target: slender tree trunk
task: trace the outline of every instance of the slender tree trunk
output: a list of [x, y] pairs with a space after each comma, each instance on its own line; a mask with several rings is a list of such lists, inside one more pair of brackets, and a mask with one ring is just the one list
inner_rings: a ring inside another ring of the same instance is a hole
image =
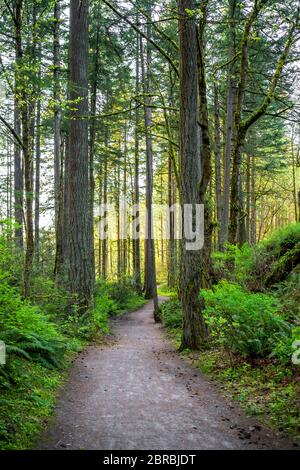
[[30, 294], [30, 281], [32, 268], [34, 249], [33, 209], [33, 153], [32, 130], [32, 116], [33, 108], [32, 104], [33, 96], [30, 104], [28, 98], [27, 89], [24, 85], [22, 66], [23, 58], [22, 31], [24, 13], [22, 0], [17, 0], [15, 4], [15, 26], [16, 48], [17, 69], [16, 76], [16, 94], [18, 102], [18, 108], [20, 112], [20, 116], [22, 127], [22, 144], [24, 167], [25, 189], [25, 207], [26, 211], [25, 222], [26, 244], [23, 279], [23, 285], [24, 297], [28, 298]]
[[[234, 135], [234, 111], [236, 107], [237, 89], [236, 80], [236, 67], [235, 62], [232, 62], [229, 68], [228, 74], [227, 97], [226, 111], [225, 130], [224, 168], [224, 193], [223, 214], [221, 232], [221, 241], [220, 246], [221, 250], [224, 250], [224, 246], [228, 240], [229, 213], [230, 211], [230, 187], [231, 165], [231, 152]], [[237, 0], [229, 0], [229, 12], [230, 16], [229, 37], [230, 44], [229, 47], [229, 60], [233, 60], [236, 53], [236, 28], [237, 6]]]
[[60, 95], [60, 7], [60, 0], [56, 0], [54, 4], [53, 42], [53, 89], [54, 111], [54, 198], [55, 220], [56, 251], [54, 272], [56, 277], [60, 276], [63, 264], [63, 210], [63, 175], [61, 174], [62, 164], [62, 158], [61, 151], [62, 147], [61, 130], [61, 118]]
[[201, 250], [201, 288], [210, 288], [214, 278], [211, 259], [212, 237], [213, 226], [212, 221], [211, 196], [212, 192], [211, 167], [211, 141], [209, 129], [209, 121], [207, 97], [206, 72], [205, 55], [205, 41], [204, 36], [207, 17], [207, 8], [208, 2], [207, 0], [202, 3], [200, 11], [200, 18], [197, 37], [198, 45], [198, 75], [199, 99], [200, 148], [201, 176], [198, 187], [200, 204], [204, 205], [204, 244]]
[[[135, 111], [135, 127], [134, 136], [135, 140], [134, 159], [134, 203], [139, 209], [139, 179], [140, 175], [139, 162], [139, 133], [140, 115], [138, 107]], [[133, 261], [134, 277], [135, 287], [138, 292], [142, 292], [141, 279], [141, 268], [140, 249], [139, 226], [136, 227], [137, 236], [133, 237]], [[142, 52], [140, 49], [140, 42], [139, 35], [137, 35], [136, 40], [136, 76], [135, 91], [138, 95], [140, 88], [140, 62], [139, 57]], [[135, 214], [133, 218], [133, 222], [137, 219], [139, 219], [140, 214], [138, 209]], [[138, 16], [137, 18], [137, 24], [138, 22]]]
[[172, 158], [169, 153], [168, 162], [168, 200], [169, 214], [168, 212], [169, 219], [168, 224], [169, 222], [169, 230], [168, 253], [168, 287], [172, 289], [175, 287], [176, 278], [175, 251], [175, 215], [173, 210], [170, 210], [174, 203], [175, 203], [174, 198], [174, 186], [173, 181], [172, 162]]
[[[21, 158], [21, 149], [19, 143], [15, 142], [14, 145], [14, 213], [16, 226], [15, 231], [15, 238], [16, 244], [19, 248], [23, 249], [23, 191], [24, 187], [23, 180], [23, 174]], [[14, 105], [14, 129], [17, 134], [21, 137], [21, 126], [19, 109], [17, 100], [15, 98]]]
[[[295, 220], [297, 223], [298, 219], [298, 199], [296, 183], [296, 166], [297, 158], [295, 154], [294, 141], [294, 136], [292, 136], [292, 170], [293, 188], [293, 192], [294, 208]], [[299, 216], [300, 218], [300, 213]]]
[[[103, 236], [102, 242], [102, 246], [101, 250], [102, 254], [102, 276], [105, 280], [107, 276], [107, 239]], [[105, 153], [104, 157], [103, 176], [103, 204], [106, 205], [107, 203], [107, 191], [108, 175], [107, 160], [107, 156]], [[105, 140], [106, 148], [108, 148], [109, 142], [109, 130], [110, 129], [106, 128], [105, 133]], [[104, 213], [105, 217], [108, 214]]]
[[255, 159], [254, 155], [252, 155], [251, 168], [251, 244], [254, 245], [256, 244], [256, 237], [257, 239], [256, 228], [257, 221], [256, 212], [256, 197], [255, 184], [256, 176]]
[[[152, 203], [153, 183], [153, 157], [152, 134], [151, 130], [152, 122], [152, 115], [151, 108], [146, 104], [150, 104], [150, 99], [148, 95], [150, 90], [151, 51], [148, 43], [146, 47], [147, 65], [147, 76], [145, 69], [145, 64], [142, 43], [141, 45], [141, 59], [142, 77], [143, 89], [145, 96], [144, 116], [146, 139], [146, 212], [147, 216], [146, 227], [145, 254], [144, 294], [146, 299], [153, 298], [154, 306], [154, 315], [155, 321], [159, 321], [158, 308], [157, 288], [156, 281], [155, 250], [154, 240], [152, 235], [153, 229]], [[148, 37], [151, 33], [150, 26], [148, 23]], [[151, 9], [149, 7], [150, 13], [151, 17]]]
[[39, 229], [40, 221], [40, 174], [41, 152], [41, 132], [40, 128], [41, 122], [41, 102], [39, 97], [37, 102], [36, 119], [36, 144], [35, 167], [35, 195], [34, 193], [35, 201], [35, 216], [34, 220], [35, 226], [35, 258], [37, 265], [39, 264], [40, 244], [40, 233]]
[[[127, 199], [127, 143], [127, 122], [125, 122], [124, 135], [124, 155], [123, 184], [123, 199], [125, 203]], [[127, 272], [127, 233], [125, 233], [126, 229], [126, 222], [127, 224], [126, 217], [126, 211], [124, 211], [122, 223], [123, 227], [124, 236], [123, 240], [122, 267], [124, 275], [126, 276]]]
[[238, 183], [238, 202], [239, 206], [238, 225], [238, 235], [237, 240], [240, 247], [246, 242], [246, 232], [245, 219], [246, 215], [244, 209], [244, 202], [243, 181], [243, 174], [240, 167], [240, 169]]
[[251, 199], [251, 159], [250, 152], [248, 152], [247, 155], [246, 177], [246, 240], [249, 245], [251, 239], [250, 232], [250, 219]]
[[216, 83], [214, 86], [214, 97], [215, 125], [215, 183], [216, 205], [216, 209], [218, 225], [218, 249], [221, 249], [222, 245], [222, 225], [223, 213], [222, 192], [221, 159], [221, 140], [220, 117], [219, 103], [218, 90]]

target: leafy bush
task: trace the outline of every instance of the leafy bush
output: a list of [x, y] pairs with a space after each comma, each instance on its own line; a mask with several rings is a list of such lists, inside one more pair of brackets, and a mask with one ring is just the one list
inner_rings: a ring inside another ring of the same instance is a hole
[[106, 295], [96, 297], [95, 301], [95, 305], [93, 311], [93, 319], [96, 327], [101, 329], [105, 333], [109, 333], [109, 326], [108, 319], [109, 315], [116, 314], [118, 307], [114, 300], [113, 300]]
[[292, 361], [292, 357], [295, 351], [295, 347], [293, 345], [295, 341], [300, 341], [300, 327], [294, 327], [291, 332], [291, 335], [284, 337], [279, 340], [272, 353], [272, 357], [277, 357], [282, 363], [291, 365]]
[[161, 318], [164, 324], [167, 328], [174, 329], [180, 329], [181, 331], [182, 325], [182, 312], [180, 302], [176, 299], [172, 299], [168, 301], [163, 303], [160, 308], [160, 312]]
[[279, 309], [278, 301], [272, 296], [250, 293], [245, 291], [237, 284], [222, 281], [212, 290], [207, 290], [202, 292], [205, 302], [205, 319], [209, 327], [210, 333], [213, 338], [227, 350], [235, 354], [239, 354], [245, 358], [266, 357], [270, 355], [280, 340], [282, 340], [290, 336], [290, 327], [288, 323], [283, 320], [278, 313]]

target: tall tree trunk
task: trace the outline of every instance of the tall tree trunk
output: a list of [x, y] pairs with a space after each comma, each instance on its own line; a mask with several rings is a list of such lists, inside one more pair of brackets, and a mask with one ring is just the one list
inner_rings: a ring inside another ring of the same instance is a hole
[[[94, 173], [95, 146], [96, 136], [96, 123], [94, 116], [96, 113], [98, 81], [99, 67], [99, 27], [96, 33], [96, 46], [93, 61], [93, 72], [91, 80], [91, 87], [90, 110], [92, 118], [90, 124], [90, 140], [89, 163], [89, 237], [91, 261], [90, 260], [93, 280], [95, 280], [95, 271], [94, 226], [94, 196], [95, 192]], [[97, 11], [99, 14], [99, 9]]]
[[[23, 172], [21, 158], [21, 149], [19, 143], [15, 142], [14, 145], [14, 213], [16, 226], [15, 231], [15, 238], [16, 244], [19, 248], [23, 249], [23, 191], [24, 187], [23, 180]], [[17, 99], [15, 99], [14, 104], [14, 129], [17, 134], [21, 137], [21, 126], [19, 109]]]
[[[198, 75], [197, 52], [197, 34], [194, 16], [189, 15], [189, 10], [195, 10], [195, 4], [193, 0], [179, 0], [178, 5], [179, 20], [180, 70], [180, 157], [179, 161], [180, 175], [180, 193], [182, 207], [186, 204], [194, 205], [200, 203], [199, 191], [200, 171], [198, 114]], [[180, 286], [180, 295], [183, 314], [183, 334], [181, 348], [199, 349], [203, 344], [205, 336], [205, 326], [201, 311], [201, 303], [199, 299], [199, 294], [201, 279], [201, 255], [200, 250], [189, 250], [185, 240], [182, 240], [181, 253]], [[185, 211], [183, 211], [183, 225], [188, 222], [185, 217]]]
[[[299, 157], [300, 150], [298, 150], [298, 155], [296, 155], [294, 145], [294, 135], [292, 135], [292, 170], [293, 188], [293, 192], [294, 208], [295, 220], [297, 223], [298, 219], [298, 199], [296, 181], [296, 171], [297, 165], [296, 167], [297, 161], [297, 157]], [[300, 213], [299, 216], [300, 218]]]
[[243, 181], [243, 174], [240, 167], [238, 186], [238, 196], [239, 204], [238, 235], [237, 240], [240, 247], [246, 242], [246, 232], [245, 219], [246, 215], [244, 209], [244, 202]]
[[[16, 49], [16, 63], [17, 67], [16, 76], [16, 94], [22, 127], [22, 145], [24, 164], [25, 192], [25, 204], [26, 214], [25, 221], [26, 245], [23, 278], [23, 290], [25, 299], [30, 296], [30, 281], [32, 268], [34, 249], [33, 211], [33, 153], [32, 130], [32, 113], [34, 108], [32, 104], [32, 96], [30, 103], [28, 98], [27, 88], [24, 84], [23, 69], [22, 71], [23, 59], [22, 30], [24, 13], [23, 10], [23, 0], [17, 0], [15, 4], [14, 19], [15, 27]], [[36, 27], [34, 23], [33, 29]]]
[[[123, 201], [126, 202], [127, 198], [127, 123], [125, 120], [124, 137], [124, 148], [123, 181]], [[124, 238], [123, 236], [122, 263], [122, 267], [124, 275], [126, 276], [127, 272], [127, 243], [126, 222], [127, 224], [126, 218], [127, 214], [125, 209], [123, 216], [122, 224], [123, 228], [123, 232]]]
[[222, 245], [222, 233], [221, 235], [222, 227], [223, 210], [222, 197], [222, 186], [221, 163], [221, 139], [220, 118], [219, 101], [218, 92], [218, 88], [216, 84], [214, 86], [214, 95], [215, 129], [215, 184], [216, 206], [216, 210], [218, 226], [218, 249], [221, 249]]
[[30, 120], [26, 100], [22, 107], [21, 116], [22, 114], [22, 129], [23, 133], [22, 137], [23, 143], [24, 170], [25, 184], [25, 197], [26, 219], [26, 245], [24, 271], [24, 297], [27, 298], [30, 296], [30, 284], [32, 267], [34, 250], [34, 241], [33, 218], [33, 160], [31, 139], [30, 132]]
[[[212, 220], [211, 197], [211, 186], [212, 182], [211, 177], [211, 142], [209, 128], [209, 121], [207, 97], [206, 72], [205, 55], [205, 41], [204, 36], [207, 18], [207, 12], [208, 0], [204, 0], [201, 5], [200, 12], [200, 18], [197, 37], [198, 45], [198, 75], [199, 97], [200, 147], [201, 175], [198, 187], [200, 204], [204, 205], [204, 244], [201, 250], [201, 288], [210, 288], [214, 278], [211, 259], [212, 235], [213, 227]], [[207, 193], [210, 189], [210, 194]]]
[[250, 219], [251, 199], [251, 158], [250, 153], [248, 150], [247, 156], [246, 177], [246, 240], [249, 245], [251, 239], [250, 232]]
[[93, 290], [93, 281], [89, 235], [89, 195], [88, 191], [89, 185], [88, 125], [88, 80], [88, 20], [89, 4], [88, 0], [72, 0], [70, 7], [70, 99], [73, 107], [69, 127], [69, 152], [66, 178], [68, 182], [69, 215], [68, 220], [69, 242], [68, 285], [71, 292], [76, 294], [81, 313], [86, 311], [91, 301]]
[[[146, 212], [147, 216], [146, 227], [145, 254], [144, 294], [146, 299], [153, 298], [154, 306], [154, 315], [155, 321], [159, 321], [158, 308], [157, 288], [156, 281], [155, 250], [154, 240], [152, 235], [153, 229], [152, 201], [153, 185], [153, 156], [152, 133], [151, 129], [152, 123], [152, 113], [150, 105], [150, 97], [149, 99], [150, 87], [151, 51], [148, 42], [146, 48], [147, 72], [146, 70], [142, 44], [142, 39], [141, 41], [141, 59], [142, 77], [143, 89], [145, 96], [144, 116], [146, 139]], [[148, 24], [148, 36], [151, 35], [150, 24]], [[149, 16], [151, 16], [151, 8], [148, 4], [149, 8]]]
[[40, 128], [41, 122], [41, 101], [39, 96], [37, 103], [36, 116], [36, 144], [35, 167], [35, 191], [34, 195], [35, 199], [35, 216], [34, 220], [35, 228], [35, 258], [37, 265], [39, 264], [40, 244], [40, 233], [39, 229], [40, 221], [40, 174], [41, 152], [41, 132]]
[[256, 240], [257, 236], [256, 231], [256, 226], [257, 222], [256, 217], [256, 197], [255, 184], [256, 176], [255, 159], [254, 155], [252, 155], [251, 168], [251, 244], [254, 245], [256, 244]]
[[54, 111], [54, 198], [55, 220], [56, 253], [55, 258], [55, 266], [54, 270], [56, 277], [60, 276], [63, 264], [63, 213], [63, 175], [61, 174], [62, 164], [62, 158], [61, 151], [62, 147], [61, 130], [61, 117], [60, 94], [60, 7], [61, 9], [60, 0], [56, 0], [54, 4], [53, 42], [53, 89]]
[[[134, 158], [134, 203], [137, 209], [139, 208], [139, 179], [140, 175], [139, 164], [139, 131], [140, 115], [139, 110], [140, 109], [136, 108], [135, 113], [135, 124], [134, 137], [135, 141]], [[140, 249], [139, 226], [137, 226], [136, 229], [137, 234], [133, 238], [133, 259], [134, 279], [135, 287], [138, 292], [141, 292], [142, 288], [141, 283], [141, 270]], [[139, 35], [137, 35], [136, 40], [136, 76], [135, 91], [138, 96], [140, 88], [140, 64], [139, 57], [141, 52], [139, 47], [140, 42]], [[133, 218], [133, 222], [139, 219], [140, 214], [138, 209]], [[138, 22], [138, 15], [137, 17], [137, 24]]]
[[224, 161], [224, 195], [223, 212], [221, 232], [221, 240], [220, 247], [222, 251], [228, 239], [229, 211], [230, 211], [230, 187], [231, 165], [231, 150], [234, 137], [234, 111], [236, 107], [237, 89], [236, 67], [234, 59], [236, 52], [236, 32], [237, 4], [237, 0], [228, 0], [229, 4], [229, 14], [230, 18], [229, 29], [229, 48], [228, 53], [229, 57], [229, 61], [232, 61], [228, 70], [227, 89], [226, 117], [225, 124], [225, 138]]
[[[103, 204], [106, 205], [107, 203], [107, 194], [108, 174], [108, 167], [107, 156], [108, 155], [104, 154], [103, 176]], [[101, 250], [102, 254], [102, 276], [105, 280], [107, 276], [107, 239], [103, 236], [102, 242], [102, 246]], [[105, 144], [106, 148], [108, 148], [109, 142], [109, 131], [108, 127], [106, 127], [105, 132]], [[105, 216], [108, 214], [106, 213], [103, 215]]]
[[175, 203], [174, 190], [174, 185], [172, 167], [172, 158], [169, 153], [168, 162], [168, 204], [169, 210], [168, 214], [169, 220], [169, 230], [168, 253], [168, 287], [172, 289], [175, 287], [176, 279], [176, 273], [175, 244], [175, 215], [173, 210], [170, 210]]

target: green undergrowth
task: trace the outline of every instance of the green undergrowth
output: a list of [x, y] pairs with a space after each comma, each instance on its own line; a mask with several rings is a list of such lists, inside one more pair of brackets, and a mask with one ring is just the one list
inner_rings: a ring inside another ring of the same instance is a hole
[[300, 380], [299, 370], [292, 366], [288, 367], [273, 360], [257, 360], [254, 365], [239, 358], [231, 356], [219, 347], [200, 353], [196, 363], [200, 370], [221, 385], [224, 393], [230, 398], [238, 401], [247, 414], [256, 417], [272, 428], [290, 433], [294, 436], [300, 438], [300, 412], [299, 408]]
[[[295, 436], [300, 436], [300, 409], [299, 405], [300, 387], [300, 366], [294, 363], [292, 359], [294, 355], [299, 359], [300, 354], [296, 354], [295, 343], [300, 344], [300, 273], [299, 264], [285, 264], [289, 269], [284, 276], [280, 273], [281, 281], [267, 287], [265, 281], [274, 270], [282, 256], [286, 260], [289, 252], [297, 246], [300, 224], [274, 234], [270, 240], [265, 242], [254, 249], [248, 246], [215, 255], [214, 260], [216, 271], [220, 276], [220, 281], [209, 290], [201, 291], [205, 307], [203, 312], [209, 334], [206, 348], [198, 354], [185, 349], [182, 354], [191, 359], [193, 364], [212, 379], [217, 381], [227, 396], [238, 401], [247, 414], [255, 416], [271, 427], [288, 432]], [[161, 306], [161, 319], [176, 346], [180, 346], [182, 322], [182, 313], [180, 303], [175, 296]], [[235, 256], [235, 272], [227, 272], [229, 258]]]
[[176, 295], [176, 290], [177, 289], [168, 287], [167, 283], [160, 283], [162, 284], [158, 285], [157, 292], [158, 290], [158, 295], [163, 296], [172, 297]]
[[[272, 357], [272, 353], [267, 354], [265, 349], [260, 349], [260, 340], [264, 345], [264, 335], [261, 331], [263, 325], [259, 324], [256, 329], [258, 341], [253, 343], [244, 342], [238, 333], [237, 344], [241, 341], [241, 353], [250, 346], [251, 354], [244, 358], [242, 354], [233, 353], [230, 349], [232, 335], [228, 344], [222, 341], [216, 341], [215, 337], [210, 339], [208, 348], [198, 353], [185, 350], [182, 354], [191, 359], [192, 364], [221, 385], [223, 393], [230, 398], [238, 401], [248, 415], [255, 416], [269, 426], [279, 430], [286, 431], [295, 436], [299, 436], [300, 428], [300, 412], [299, 407], [300, 385], [300, 367], [292, 364], [290, 355], [291, 351], [286, 344], [274, 344], [274, 349], [280, 352]], [[178, 300], [173, 299], [161, 305], [161, 318], [173, 342], [179, 347], [181, 338], [182, 312]], [[260, 353], [253, 355], [253, 345], [255, 352], [258, 344]], [[266, 346], [269, 352], [269, 341]], [[280, 351], [280, 345], [285, 351]]]
[[18, 287], [14, 286], [10, 273], [1, 271], [0, 276], [0, 340], [6, 344], [6, 365], [0, 365], [0, 449], [28, 449], [46, 423], [53, 410], [59, 388], [63, 382], [69, 367], [76, 354], [92, 341], [100, 342], [109, 331], [109, 320], [111, 316], [122, 314], [136, 309], [145, 302], [133, 289], [129, 280], [123, 280], [119, 283], [99, 281], [96, 286], [94, 306], [86, 315], [79, 315], [75, 300], [49, 279], [35, 278], [32, 287], [32, 297], [30, 302], [22, 300]]

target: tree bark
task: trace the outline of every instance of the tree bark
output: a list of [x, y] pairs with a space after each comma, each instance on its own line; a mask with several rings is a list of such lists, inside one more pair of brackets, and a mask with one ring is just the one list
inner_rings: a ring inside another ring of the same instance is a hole
[[63, 264], [63, 218], [62, 214], [63, 210], [63, 175], [61, 174], [62, 164], [62, 158], [61, 151], [62, 147], [61, 128], [60, 86], [60, 4], [60, 0], [56, 0], [54, 4], [53, 42], [53, 89], [54, 111], [54, 199], [55, 221], [55, 228], [56, 248], [54, 273], [57, 278], [60, 276]]
[[69, 127], [69, 149], [67, 173], [68, 185], [69, 214], [68, 219], [69, 242], [68, 285], [71, 292], [75, 294], [79, 305], [80, 312], [85, 312], [91, 301], [93, 290], [93, 279], [91, 261], [91, 248], [89, 238], [89, 165], [88, 142], [88, 97], [88, 20], [89, 4], [88, 0], [72, 0], [70, 7], [70, 98], [72, 105], [71, 117]]
[[[134, 137], [135, 141], [134, 156], [134, 204], [139, 208], [139, 179], [140, 175], [139, 162], [139, 131], [140, 115], [139, 110], [140, 109], [136, 108], [135, 113], [135, 124]], [[138, 235], [133, 238], [133, 259], [134, 279], [135, 287], [138, 292], [142, 292], [141, 279], [141, 270], [140, 263], [141, 265], [140, 252], [140, 240]], [[136, 73], [135, 92], [137, 96], [139, 94], [140, 86], [140, 59], [139, 59], [141, 51], [140, 50], [140, 42], [139, 35], [137, 35], [136, 40]], [[139, 219], [140, 214], [138, 209], [132, 220]], [[139, 232], [139, 225], [136, 229], [137, 235]], [[137, 17], [137, 25], [138, 23], [138, 15]]]
[[[146, 225], [145, 256], [144, 294], [146, 299], [153, 298], [154, 306], [154, 315], [155, 321], [159, 321], [158, 308], [157, 288], [156, 281], [155, 250], [154, 241], [152, 236], [153, 228], [152, 205], [153, 181], [153, 152], [151, 126], [152, 126], [152, 111], [150, 106], [150, 100], [149, 96], [150, 88], [151, 51], [148, 43], [146, 49], [147, 71], [146, 70], [142, 44], [142, 39], [141, 41], [141, 64], [143, 89], [145, 96], [144, 116], [146, 140], [146, 218], [147, 216]], [[151, 34], [150, 28], [150, 24], [148, 24], [148, 35]], [[151, 8], [149, 3], [149, 14], [151, 17]]]
[[[199, 187], [200, 173], [199, 139], [198, 116], [198, 74], [197, 51], [197, 34], [194, 16], [188, 14], [190, 10], [195, 10], [195, 4], [193, 0], [180, 0], [178, 4], [179, 22], [180, 70], [180, 157], [179, 161], [180, 175], [180, 186], [181, 205], [190, 204], [194, 206], [200, 203]], [[205, 335], [205, 327], [201, 312], [201, 304], [199, 297], [201, 278], [200, 268], [201, 264], [201, 255], [200, 250], [187, 250], [186, 241], [182, 239], [181, 252], [180, 283], [180, 297], [183, 313], [183, 332], [181, 348], [199, 349], [203, 346]], [[183, 210], [183, 227], [185, 222], [185, 214]]]
[[225, 137], [224, 160], [224, 197], [221, 232], [220, 250], [223, 251], [228, 240], [229, 210], [230, 212], [230, 187], [231, 165], [231, 152], [235, 129], [234, 128], [234, 111], [236, 106], [237, 90], [236, 65], [234, 60], [233, 60], [236, 54], [236, 22], [238, 5], [237, 4], [237, 0], [229, 0], [229, 14], [230, 18], [229, 29], [229, 50], [228, 52], [230, 64], [228, 73], [227, 86], [226, 120], [225, 121]]
[[222, 186], [221, 163], [221, 139], [220, 118], [219, 101], [218, 92], [218, 88], [216, 84], [214, 86], [214, 101], [215, 123], [214, 121], [215, 129], [215, 188], [216, 206], [216, 210], [218, 226], [218, 235], [217, 233], [218, 241], [218, 249], [221, 250], [222, 246], [222, 226], [223, 214], [222, 191]]

